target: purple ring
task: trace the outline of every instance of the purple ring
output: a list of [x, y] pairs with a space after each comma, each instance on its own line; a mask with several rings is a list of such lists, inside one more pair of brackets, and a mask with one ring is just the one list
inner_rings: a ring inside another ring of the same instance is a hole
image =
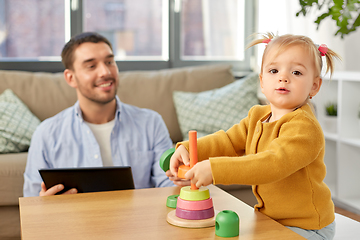
[[180, 218], [184, 219], [193, 220], [199, 220], [206, 219], [214, 217], [214, 208], [212, 207], [208, 209], [202, 210], [188, 210], [182, 209], [177, 207], [176, 210], [175, 215]]

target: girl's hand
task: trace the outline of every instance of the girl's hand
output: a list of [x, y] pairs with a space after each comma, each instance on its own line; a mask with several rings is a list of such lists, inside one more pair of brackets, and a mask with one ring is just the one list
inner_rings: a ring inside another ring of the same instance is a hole
[[211, 165], [209, 160], [205, 160], [200, 162], [199, 162], [188, 171], [185, 175], [186, 179], [191, 179], [191, 182], [196, 185], [196, 187], [200, 188], [202, 186], [206, 186], [213, 183], [212, 173], [211, 169]]
[[176, 150], [172, 156], [170, 160], [170, 172], [168, 176], [170, 176], [172, 175], [177, 178], [178, 174], [178, 170], [179, 166], [183, 164], [188, 166], [190, 165], [189, 158], [189, 153], [186, 148], [182, 145], [180, 145]]

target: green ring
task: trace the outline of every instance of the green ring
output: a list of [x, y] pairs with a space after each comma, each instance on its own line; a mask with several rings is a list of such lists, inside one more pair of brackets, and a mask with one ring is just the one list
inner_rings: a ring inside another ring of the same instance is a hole
[[162, 154], [162, 155], [159, 162], [160, 166], [163, 170], [165, 172], [169, 170], [170, 162], [170, 160], [172, 156], [175, 151], [175, 148], [171, 148], [167, 150]]
[[166, 206], [170, 208], [176, 208], [177, 204], [177, 197], [178, 199], [179, 195], [170, 195], [169, 197], [168, 195]]
[[185, 186], [187, 187], [182, 187], [180, 191], [180, 198], [184, 200], [193, 201], [199, 201], [209, 199], [210, 197], [209, 189], [205, 187], [201, 187], [197, 190], [192, 190], [190, 186]]

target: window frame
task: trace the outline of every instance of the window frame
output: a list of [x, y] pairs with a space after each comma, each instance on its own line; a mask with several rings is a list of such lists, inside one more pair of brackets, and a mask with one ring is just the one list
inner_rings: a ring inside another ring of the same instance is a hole
[[[180, 43], [181, 25], [180, 16], [181, 12], [175, 12], [175, 6], [180, 0], [168, 0], [169, 12], [168, 21], [168, 46], [169, 60], [166, 61], [162, 60], [139, 61], [135, 60], [115, 60], [118, 66], [120, 71], [143, 70], [156, 70], [172, 68], [195, 66], [209, 64], [228, 64], [233, 66], [233, 71], [238, 72], [247, 72], [251, 71], [251, 59], [254, 54], [254, 49], [249, 49], [244, 52], [244, 61], [234, 60], [181, 60]], [[61, 72], [65, 70], [60, 60], [51, 61], [34, 59], [34, 60], [16, 58], [12, 59], [0, 59], [0, 70], [15, 70], [37, 72]], [[70, 31], [71, 37], [82, 32], [83, 20], [83, 0], [65, 0], [65, 8], [68, 8], [70, 15]], [[245, 1], [245, 26], [244, 30], [245, 38], [253, 33], [255, 28], [255, 5], [254, 1]]]

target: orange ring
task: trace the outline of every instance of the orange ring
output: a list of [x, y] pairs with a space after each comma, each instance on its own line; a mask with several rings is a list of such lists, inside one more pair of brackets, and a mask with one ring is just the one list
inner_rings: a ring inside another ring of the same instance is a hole
[[184, 179], [185, 179], [185, 174], [191, 169], [190, 166], [182, 165], [180, 167], [179, 165], [178, 172], [178, 177]]

